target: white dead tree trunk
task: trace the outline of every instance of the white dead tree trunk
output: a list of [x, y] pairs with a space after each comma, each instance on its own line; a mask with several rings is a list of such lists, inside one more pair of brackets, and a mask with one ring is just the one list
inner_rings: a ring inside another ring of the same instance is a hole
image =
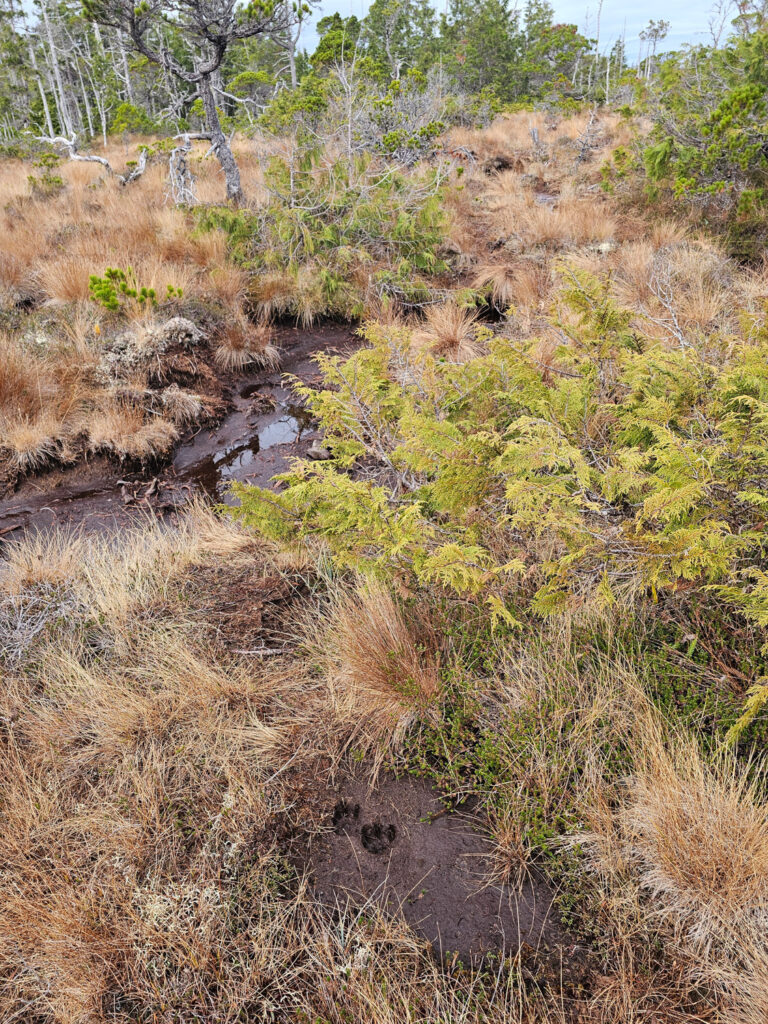
[[31, 38], [29, 35], [27, 39], [30, 61], [40, 94], [45, 118], [47, 131], [50, 136], [54, 136], [54, 130], [44, 84], [40, 75], [34, 50]]
[[122, 32], [118, 31], [116, 34], [117, 40], [117, 44], [123, 71], [123, 78], [125, 85], [127, 98], [129, 103], [134, 104], [134, 98], [126, 48], [124, 44]]
[[194, 189], [194, 179], [188, 166], [188, 156], [191, 150], [191, 140], [193, 136], [189, 132], [176, 137], [182, 143], [171, 151], [169, 162], [169, 182], [172, 201], [177, 205], [196, 205], [197, 199]]
[[46, 5], [44, 1], [40, 5], [49, 50], [50, 64], [53, 77], [54, 89], [54, 95], [59, 123], [65, 132], [72, 134], [74, 130], [61, 74], [58, 58], [58, 53]]

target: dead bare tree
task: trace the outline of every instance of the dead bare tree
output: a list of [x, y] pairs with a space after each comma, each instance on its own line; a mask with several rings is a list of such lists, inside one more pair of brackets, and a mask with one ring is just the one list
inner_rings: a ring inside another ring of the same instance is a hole
[[189, 167], [188, 158], [191, 148], [191, 136], [189, 132], [176, 137], [181, 143], [171, 151], [169, 162], [169, 180], [170, 196], [175, 205], [194, 205], [197, 201], [194, 185], [194, 178]]
[[295, 14], [295, 21], [286, 27], [275, 29], [271, 35], [272, 41], [285, 52], [291, 83], [291, 88], [295, 89], [298, 84], [298, 79], [296, 58], [299, 41], [305, 24], [312, 11], [312, 7], [317, 5], [318, 0], [293, 0], [293, 7]]
[[[215, 100], [216, 77], [229, 46], [238, 40], [284, 32], [296, 21], [296, 8], [286, 0], [262, 0], [244, 6], [240, 0], [144, 0], [138, 5], [132, 0], [85, 0], [85, 11], [94, 22], [112, 27], [125, 34], [137, 51], [148, 60], [195, 89], [187, 100], [200, 99], [203, 105], [205, 130], [196, 136], [207, 139], [224, 172], [227, 198], [237, 205], [244, 201], [239, 169], [221, 124]], [[159, 30], [169, 25], [181, 35], [189, 50], [189, 58], [186, 62], [165, 42], [166, 34]]]

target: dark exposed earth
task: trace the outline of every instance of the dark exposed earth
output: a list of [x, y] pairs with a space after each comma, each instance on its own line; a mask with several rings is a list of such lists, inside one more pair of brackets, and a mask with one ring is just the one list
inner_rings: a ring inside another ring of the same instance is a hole
[[431, 943], [436, 956], [442, 960], [457, 956], [466, 962], [493, 952], [515, 953], [523, 947], [547, 956], [569, 956], [569, 940], [559, 924], [553, 904], [554, 894], [544, 881], [531, 875], [517, 891], [491, 881], [490, 845], [480, 818], [467, 809], [449, 813], [436, 790], [423, 778], [382, 776], [375, 790], [362, 781], [348, 781], [326, 796], [328, 829], [315, 840], [306, 863], [317, 898], [331, 909], [348, 901], [359, 907], [373, 901], [392, 913], [401, 910], [408, 923]]
[[182, 439], [172, 459], [154, 468], [131, 471], [101, 457], [68, 469], [53, 470], [25, 480], [13, 493], [0, 500], [0, 539], [18, 536], [23, 529], [56, 526], [77, 526], [87, 530], [110, 531], [147, 517], [170, 517], [197, 493], [219, 501], [228, 501], [227, 484], [237, 480], [268, 487], [273, 476], [287, 469], [291, 458], [302, 455], [319, 437], [308, 411], [298, 404], [282, 374], [296, 375], [305, 382], [321, 381], [319, 371], [312, 357], [317, 352], [344, 354], [360, 344], [350, 330], [338, 325], [321, 325], [308, 329], [278, 327], [273, 340], [281, 355], [280, 369], [248, 372], [228, 382], [228, 412], [216, 426], [193, 429]]

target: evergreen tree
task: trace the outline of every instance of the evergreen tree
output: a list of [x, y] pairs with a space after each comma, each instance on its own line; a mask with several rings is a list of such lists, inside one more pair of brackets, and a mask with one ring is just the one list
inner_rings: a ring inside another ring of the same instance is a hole
[[428, 0], [374, 0], [363, 22], [363, 34], [369, 54], [387, 68], [390, 78], [398, 80], [404, 69], [426, 70], [434, 60], [437, 47], [436, 29], [437, 21], [435, 12]]
[[0, 132], [8, 139], [25, 124], [27, 119], [25, 114], [29, 109], [32, 98], [31, 85], [26, 72], [26, 45], [23, 32], [23, 10], [21, 4], [13, 0], [0, 0]]
[[321, 19], [316, 26], [319, 38], [318, 44], [311, 58], [312, 67], [317, 70], [351, 59], [357, 49], [362, 27], [360, 21], [354, 16], [342, 17], [338, 12]]
[[470, 92], [476, 92], [491, 86], [501, 99], [513, 99], [518, 94], [519, 84], [518, 67], [524, 44], [518, 9], [511, 6], [509, 0], [480, 0], [479, 4], [471, 0], [450, 0], [447, 12], [441, 19], [442, 51], [446, 68], [462, 88]]

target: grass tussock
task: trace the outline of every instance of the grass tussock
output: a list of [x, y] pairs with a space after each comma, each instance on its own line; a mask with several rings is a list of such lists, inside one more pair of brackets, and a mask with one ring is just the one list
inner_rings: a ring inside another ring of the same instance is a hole
[[471, 359], [480, 354], [481, 348], [475, 337], [478, 323], [478, 314], [473, 310], [461, 307], [456, 303], [451, 301], [440, 305], [428, 307], [425, 313], [423, 321], [412, 333], [412, 342], [417, 349], [424, 350], [436, 356], [459, 362]]
[[102, 452], [114, 454], [121, 460], [128, 459], [146, 462], [169, 452], [179, 435], [178, 430], [174, 423], [159, 417], [147, 419], [141, 409], [116, 402], [90, 418], [89, 429], [89, 446], [94, 453]]
[[724, 752], [714, 764], [705, 763], [693, 745], [672, 752], [660, 751], [639, 769], [632, 782], [620, 823], [626, 842], [628, 855], [642, 886], [655, 902], [659, 916], [674, 924], [693, 948], [710, 953], [714, 945], [733, 949], [740, 960], [768, 914], [768, 808], [763, 797], [764, 781]]
[[204, 400], [198, 395], [180, 388], [177, 384], [173, 384], [163, 390], [160, 396], [163, 408], [174, 424], [178, 427], [185, 427], [199, 420], [204, 410]]
[[240, 371], [251, 365], [276, 369], [279, 365], [279, 354], [271, 342], [271, 332], [266, 324], [254, 324], [243, 316], [232, 320], [223, 327], [219, 334], [214, 356], [217, 365], [226, 370], [233, 371]]
[[406, 733], [419, 718], [433, 713], [439, 699], [441, 658], [438, 637], [430, 623], [412, 609], [405, 609], [389, 591], [379, 584], [360, 584], [352, 593], [339, 593], [332, 598], [327, 622], [321, 630], [309, 626], [309, 643], [319, 650], [338, 728], [347, 735], [346, 746], [368, 751], [373, 758], [375, 772], [385, 755], [401, 747]]
[[7, 333], [0, 335], [0, 476], [7, 484], [56, 464], [69, 465], [92, 453], [103, 453], [143, 463], [166, 454], [178, 438], [179, 430], [211, 413], [216, 398], [197, 395], [176, 383], [167, 350], [178, 344], [164, 326], [178, 322], [174, 318], [122, 325], [114, 338], [105, 338], [90, 309], [79, 306], [63, 330], [54, 322], [41, 323], [36, 336]]

